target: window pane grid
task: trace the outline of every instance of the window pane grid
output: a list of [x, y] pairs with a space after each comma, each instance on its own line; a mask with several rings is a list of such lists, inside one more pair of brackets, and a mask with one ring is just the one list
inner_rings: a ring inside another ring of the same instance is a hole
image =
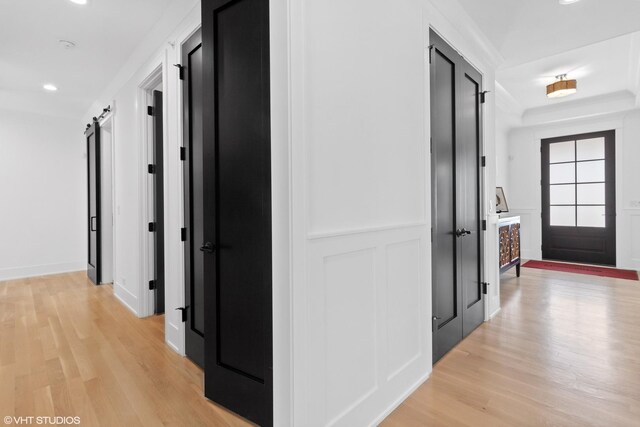
[[[604, 188], [606, 182], [597, 178], [604, 178], [604, 158], [598, 153], [604, 155], [604, 138], [600, 139], [582, 140], [574, 140], [550, 144], [549, 173], [550, 199], [555, 199], [555, 204], [549, 199], [550, 215], [550, 225], [554, 226], [587, 227], [605, 227], [606, 206], [604, 196], [600, 190]], [[585, 152], [585, 147], [592, 150], [593, 156]], [[602, 162], [603, 166], [599, 167], [595, 162]], [[558, 165], [554, 169], [550, 165]], [[564, 200], [568, 203], [558, 203]], [[585, 145], [580, 144], [585, 140]], [[601, 142], [601, 147], [596, 146]], [[573, 189], [567, 187], [572, 185]], [[586, 144], [591, 144], [590, 148]], [[552, 161], [555, 157], [557, 161]]]

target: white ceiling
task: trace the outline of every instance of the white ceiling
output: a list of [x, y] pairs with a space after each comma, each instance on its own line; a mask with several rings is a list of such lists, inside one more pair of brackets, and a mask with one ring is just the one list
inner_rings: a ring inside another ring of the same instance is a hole
[[640, 0], [582, 0], [570, 5], [560, 5], [558, 0], [458, 0], [463, 7], [506, 60], [504, 66], [512, 66], [591, 44], [640, 30]]
[[[80, 118], [110, 81], [161, 16], [172, 0], [89, 0], [86, 6], [77, 5], [67, 0], [0, 0], [0, 104], [0, 108], [14, 109]], [[62, 39], [77, 43], [77, 48], [66, 50], [57, 42]], [[45, 92], [41, 87], [46, 83], [54, 83], [59, 89], [56, 93]]]
[[[496, 79], [524, 109], [535, 108], [583, 99], [623, 91], [636, 92], [639, 78], [638, 73], [638, 34], [631, 34], [608, 40], [511, 67], [501, 68], [496, 72]], [[566, 73], [568, 79], [577, 79], [578, 89], [576, 94], [562, 98], [550, 99], [546, 97], [546, 85], [554, 82], [557, 75]]]
[[[640, 77], [640, 0], [582, 0], [570, 5], [560, 5], [558, 0], [458, 0], [467, 12], [503, 56], [504, 61], [497, 71], [495, 78], [522, 111], [584, 100], [593, 97], [624, 92], [637, 97]], [[554, 99], [546, 98], [545, 86], [555, 81], [555, 76], [566, 73], [568, 79], [578, 79], [578, 93], [567, 97]]]

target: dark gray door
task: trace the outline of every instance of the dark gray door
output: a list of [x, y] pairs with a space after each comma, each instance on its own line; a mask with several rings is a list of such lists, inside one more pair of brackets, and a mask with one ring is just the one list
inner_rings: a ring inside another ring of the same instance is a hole
[[163, 121], [162, 92], [158, 91], [153, 91], [153, 105], [151, 110], [153, 119], [153, 166], [153, 170], [154, 204], [154, 221], [150, 231], [154, 232], [154, 265], [155, 309], [156, 314], [164, 313], [165, 309], [165, 290], [164, 257], [164, 213], [163, 180]]
[[269, 0], [204, 0], [202, 4], [204, 114], [204, 223], [205, 331], [205, 395], [212, 400], [263, 426], [272, 425], [273, 402], [272, 379], [271, 214], [269, 52]]
[[482, 322], [484, 317], [481, 256], [482, 240], [480, 193], [480, 104], [481, 76], [453, 49], [432, 31], [431, 36], [432, 45], [430, 55], [432, 175], [432, 224], [433, 344], [433, 361], [437, 361]]
[[542, 171], [542, 255], [544, 259], [610, 265], [616, 265], [615, 149], [615, 130], [560, 137], [542, 140], [541, 149]]
[[87, 147], [88, 192], [88, 258], [87, 273], [90, 280], [97, 285], [101, 282], [101, 205], [100, 156], [100, 134], [98, 122], [94, 119], [93, 123], [86, 128], [85, 132], [85, 136]]
[[182, 235], [185, 242], [185, 272], [186, 348], [186, 355], [199, 366], [204, 367], [204, 345], [205, 339], [204, 310], [204, 252], [199, 249], [204, 241], [203, 182], [203, 118], [202, 39], [201, 32], [197, 31], [182, 45], [183, 107], [183, 151], [182, 158], [184, 162], [185, 228]]

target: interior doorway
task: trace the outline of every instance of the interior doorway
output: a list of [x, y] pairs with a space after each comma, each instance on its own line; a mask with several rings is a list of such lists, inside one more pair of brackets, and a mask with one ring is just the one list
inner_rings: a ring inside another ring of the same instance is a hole
[[165, 310], [165, 279], [164, 256], [164, 163], [163, 148], [164, 140], [163, 99], [161, 73], [160, 80], [155, 82], [154, 86], [147, 91], [147, 125], [148, 163], [147, 167], [148, 177], [147, 183], [148, 199], [148, 215], [149, 221], [148, 225], [149, 259], [149, 290], [153, 291], [154, 314], [162, 314]]
[[430, 36], [431, 140], [432, 214], [432, 251], [433, 315], [432, 320], [433, 342], [433, 362], [437, 361], [484, 321], [483, 255], [483, 233], [481, 207], [481, 142], [481, 112], [482, 76], [457, 52], [432, 30]]
[[546, 139], [541, 141], [542, 229], [542, 259], [609, 265], [616, 266], [615, 130], [597, 132]]
[[110, 113], [111, 109], [107, 107], [99, 117], [94, 117], [92, 123], [88, 124], [85, 130], [86, 150], [87, 148], [88, 211], [87, 231], [88, 235], [87, 246], [88, 253], [87, 273], [90, 280], [95, 284], [113, 283], [114, 271], [114, 247], [113, 194], [113, 126]]

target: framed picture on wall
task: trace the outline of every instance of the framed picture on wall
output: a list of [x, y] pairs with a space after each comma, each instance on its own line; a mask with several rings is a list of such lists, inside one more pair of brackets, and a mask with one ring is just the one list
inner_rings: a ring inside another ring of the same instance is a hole
[[496, 213], [504, 213], [509, 212], [509, 210], [505, 195], [504, 196], [504, 191], [502, 187], [496, 187]]

